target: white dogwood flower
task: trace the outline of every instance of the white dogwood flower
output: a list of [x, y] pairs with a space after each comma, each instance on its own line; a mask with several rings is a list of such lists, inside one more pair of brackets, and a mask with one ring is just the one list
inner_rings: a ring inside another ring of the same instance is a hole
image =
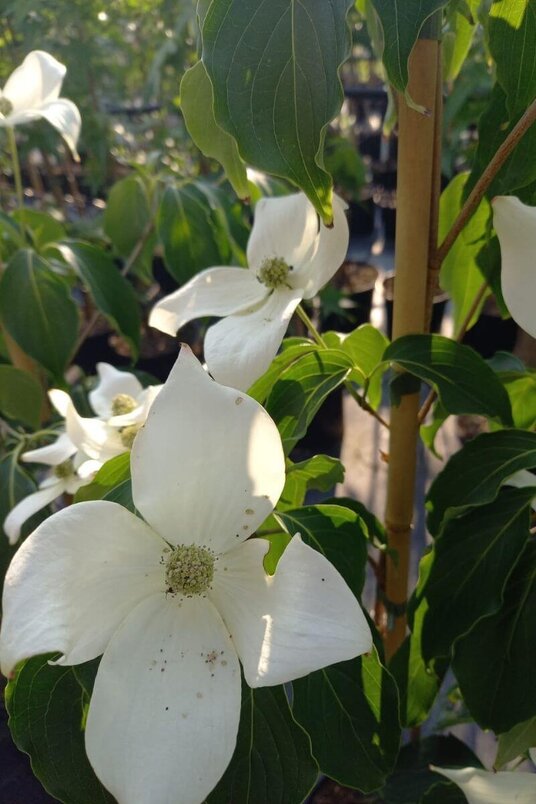
[[262, 565], [269, 544], [262, 538], [247, 539], [273, 510], [285, 482], [284, 454], [277, 427], [262, 407], [249, 397], [213, 381], [185, 345], [133, 446], [131, 458], [133, 500], [144, 521], [113, 502], [93, 501], [72, 505], [49, 518], [26, 540], [13, 559], [5, 579], [0, 652], [2, 671], [9, 676], [20, 659], [60, 650], [62, 665], [78, 664], [102, 655], [89, 708], [85, 737], [87, 754], [99, 778], [121, 804], [201, 804], [222, 775], [235, 748], [241, 705], [240, 659], [248, 685], [255, 687], [284, 683], [327, 665], [351, 658], [372, 649], [371, 633], [359, 604], [334, 566], [295, 535], [282, 556], [274, 576], [267, 576]]
[[535, 311], [536, 289], [536, 207], [524, 205], [518, 198], [511, 196], [500, 196], [493, 199], [494, 225], [499, 239], [501, 251], [501, 287], [505, 303], [512, 317], [520, 327], [533, 337], [536, 337], [536, 315]]
[[36, 513], [66, 493], [75, 494], [81, 487], [89, 484], [102, 464], [94, 460], [88, 460], [76, 447], [65, 433], [61, 433], [55, 441], [49, 445], [22, 453], [21, 460], [30, 463], [40, 463], [51, 467], [49, 475], [39, 484], [38, 490], [22, 499], [13, 507], [3, 523], [3, 529], [9, 540], [10, 544], [14, 544], [19, 540], [24, 523]]
[[215, 267], [202, 271], [183, 287], [158, 302], [152, 311], [149, 320], [151, 326], [173, 335], [190, 320], [205, 316], [219, 316], [223, 319], [207, 330], [204, 345], [205, 357], [210, 373], [220, 382], [245, 391], [266, 371], [276, 354], [294, 311], [302, 299], [310, 299], [325, 285], [341, 265], [347, 253], [349, 233], [342, 200], [334, 195], [334, 226], [329, 230], [320, 220], [312, 205], [303, 193], [262, 199], [256, 204], [254, 225], [247, 246], [248, 269], [229, 267]]
[[533, 804], [536, 800], [536, 774], [527, 772], [520, 772], [504, 771], [495, 773], [470, 767], [461, 769], [448, 769], [431, 766], [431, 770], [443, 775], [459, 786], [467, 799], [468, 804], [515, 804]]
[[48, 121], [61, 135], [76, 158], [76, 147], [81, 127], [80, 111], [72, 101], [58, 97], [66, 71], [66, 67], [49, 54], [40, 50], [29, 52], [20, 66], [15, 69], [0, 92], [0, 127], [11, 128], [42, 118]]

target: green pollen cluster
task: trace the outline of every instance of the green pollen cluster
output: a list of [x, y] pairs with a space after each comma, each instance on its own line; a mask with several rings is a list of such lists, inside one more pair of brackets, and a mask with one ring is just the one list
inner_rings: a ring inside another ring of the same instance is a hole
[[136, 400], [130, 395], [121, 393], [114, 396], [111, 405], [112, 414], [115, 416], [127, 414], [132, 411], [138, 406]]
[[13, 110], [13, 106], [11, 102], [6, 98], [1, 96], [0, 101], [0, 115], [6, 116], [10, 114]]
[[54, 467], [53, 471], [55, 476], [61, 479], [63, 479], [69, 476], [74, 473], [74, 468], [72, 460], [68, 459]]
[[264, 260], [257, 275], [258, 280], [263, 284], [269, 288], [274, 289], [281, 286], [290, 287], [287, 281], [290, 268], [284, 260], [280, 258], [269, 258]]
[[127, 449], [131, 449], [135, 438], [141, 426], [142, 425], [136, 424], [125, 427], [120, 430], [120, 436], [121, 442]]
[[200, 595], [207, 591], [212, 583], [214, 572], [214, 555], [205, 548], [194, 545], [187, 546], [181, 545], [173, 551], [167, 561], [165, 577], [168, 591], [172, 593], [181, 593], [187, 596]]

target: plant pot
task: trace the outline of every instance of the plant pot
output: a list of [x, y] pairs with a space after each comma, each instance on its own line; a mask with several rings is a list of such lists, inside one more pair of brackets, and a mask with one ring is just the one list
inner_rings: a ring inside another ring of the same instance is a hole
[[375, 284], [378, 277], [378, 270], [373, 266], [367, 263], [355, 261], [347, 261], [343, 265], [337, 275], [335, 285], [342, 294], [338, 305], [341, 312], [331, 312], [322, 318], [322, 331], [333, 330], [345, 333], [351, 332], [357, 327], [369, 321]]
[[[394, 284], [395, 277], [392, 273], [383, 280], [383, 291], [386, 314], [386, 323], [387, 335], [391, 340], [392, 334], [393, 312]], [[448, 294], [440, 290], [433, 298], [432, 315], [430, 329], [431, 333], [437, 333], [440, 331], [442, 322], [448, 299]]]
[[502, 319], [494, 296], [489, 296], [485, 303], [480, 316], [476, 323], [465, 335], [462, 342], [474, 349], [485, 359], [491, 358], [498, 351], [512, 351], [516, 342], [518, 331], [518, 326], [512, 318], [506, 320]]

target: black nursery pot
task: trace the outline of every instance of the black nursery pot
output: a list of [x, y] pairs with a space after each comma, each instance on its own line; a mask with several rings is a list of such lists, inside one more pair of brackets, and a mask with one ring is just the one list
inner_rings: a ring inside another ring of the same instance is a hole
[[337, 284], [340, 291], [344, 294], [339, 301], [340, 313], [331, 313], [322, 318], [322, 331], [333, 330], [345, 333], [351, 332], [357, 327], [369, 321], [371, 312], [373, 293], [378, 274], [378, 270], [373, 266], [367, 263], [355, 261], [346, 261], [340, 271], [340, 279]]
[[476, 350], [484, 359], [491, 358], [498, 351], [504, 351], [511, 352], [515, 345], [519, 327], [512, 318], [506, 320], [502, 319], [495, 299], [492, 295], [485, 302], [481, 315], [473, 327], [465, 334], [462, 342]]
[[[390, 339], [392, 338], [393, 312], [393, 305], [395, 277], [392, 273], [383, 280], [383, 290], [386, 313], [387, 334]], [[434, 296], [430, 329], [431, 333], [438, 333], [440, 330], [448, 299], [449, 298], [447, 293], [440, 291]]]

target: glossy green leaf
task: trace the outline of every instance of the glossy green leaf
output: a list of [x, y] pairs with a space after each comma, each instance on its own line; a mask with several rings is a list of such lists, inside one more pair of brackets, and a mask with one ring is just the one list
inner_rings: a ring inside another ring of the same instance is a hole
[[339, 460], [327, 455], [316, 455], [308, 459], [297, 463], [287, 460], [285, 487], [276, 507], [281, 511], [297, 507], [303, 504], [306, 493], [311, 490], [328, 491], [344, 480], [344, 466]]
[[353, 365], [352, 360], [341, 351], [328, 349], [303, 356], [283, 372], [273, 387], [266, 402], [266, 408], [278, 426], [287, 455], [295, 445], [305, 434], [308, 426], [325, 398], [347, 378]]
[[367, 561], [367, 537], [360, 517], [354, 511], [340, 505], [328, 504], [319, 504], [286, 511], [277, 511], [274, 516], [285, 531], [292, 535], [300, 534], [303, 541], [326, 557], [335, 567], [342, 576], [356, 597], [360, 597], [364, 585]]
[[33, 376], [22, 370], [9, 365], [0, 365], [0, 413], [6, 417], [35, 429], [39, 426], [41, 405], [43, 401], [43, 390], [41, 385]]
[[257, 168], [287, 179], [304, 191], [327, 224], [332, 218], [331, 200], [332, 180], [323, 167], [323, 150], [326, 126], [339, 112], [344, 97], [338, 71], [349, 52], [350, 38], [346, 15], [351, 4], [350, 0], [275, 0], [260, 4], [255, 0], [213, 0], [205, 14], [202, 32], [204, 62], [214, 90], [214, 110], [217, 123], [236, 140], [241, 155], [246, 162]]
[[442, 43], [443, 79], [447, 82], [451, 82], [456, 79], [468, 55], [477, 27], [477, 16], [480, 0], [467, 0], [466, 7], [459, 3], [450, 3], [447, 7], [447, 17], [449, 25], [448, 31], [444, 33]]
[[76, 241], [67, 241], [57, 245], [57, 248], [66, 262], [71, 265], [87, 287], [97, 308], [107, 319], [110, 323], [130, 344], [134, 359], [139, 353], [141, 318], [140, 306], [132, 286], [120, 272], [113, 260], [105, 251], [87, 243]]
[[279, 686], [252, 689], [242, 682], [242, 707], [236, 749], [229, 765], [218, 785], [206, 799], [206, 804], [229, 804], [236, 801], [245, 804], [294, 804], [304, 800], [315, 783], [318, 769], [311, 755], [308, 736], [293, 718], [283, 687]]
[[25, 207], [24, 210], [15, 210], [12, 217], [17, 221], [23, 223], [25, 229], [29, 231], [35, 250], [40, 251], [47, 244], [63, 239], [65, 236], [65, 228], [61, 223], [49, 214], [45, 212]]
[[124, 482], [130, 479], [130, 451], [109, 459], [98, 471], [90, 484], [82, 487], [76, 492], [74, 502], [101, 499], [114, 488]]
[[129, 257], [132, 251], [142, 236], [152, 217], [150, 202], [142, 179], [138, 176], [132, 174], [114, 184], [109, 194], [104, 215], [104, 231], [110, 239], [117, 254], [125, 258]]
[[445, 516], [454, 516], [461, 513], [468, 507], [487, 504], [495, 499], [501, 486], [505, 480], [520, 469], [530, 469], [536, 467], [536, 434], [519, 430], [504, 430], [498, 432], [480, 435], [468, 443], [450, 459], [444, 469], [434, 480], [427, 494], [428, 528], [434, 536], [438, 533]]
[[448, 519], [434, 543], [432, 565], [426, 582], [418, 597], [426, 599], [428, 607], [424, 615], [422, 630], [422, 653], [426, 662], [436, 657], [448, 657], [456, 640], [466, 634], [479, 620], [499, 610], [502, 604], [504, 587], [518, 560], [529, 537], [531, 503], [536, 494], [536, 488], [504, 488], [493, 502], [470, 510], [464, 516]]
[[[383, 29], [384, 50], [383, 55], [383, 61], [389, 80], [400, 93], [406, 93], [408, 81], [408, 59], [426, 21], [437, 11], [445, 6], [449, 0], [419, 0], [419, 2], [407, 2], [407, 0], [371, 0], [379, 18]], [[412, 105], [419, 102], [419, 98], [412, 99], [408, 98]], [[416, 107], [423, 111], [423, 107]]]
[[236, 140], [218, 125], [214, 116], [213, 105], [213, 90], [203, 62], [201, 60], [184, 74], [180, 87], [181, 107], [189, 134], [205, 156], [213, 158], [220, 162], [234, 190], [241, 199], [249, 198], [249, 188], [245, 165], [240, 156]]
[[78, 311], [70, 295], [68, 287], [52, 270], [44, 260], [31, 250], [21, 250], [10, 260], [0, 281], [0, 315], [7, 330], [24, 352], [35, 359], [55, 377], [60, 379], [68, 363], [78, 332]]
[[[364, 324], [342, 339], [339, 348], [351, 357], [358, 372], [362, 375], [363, 379], [359, 378], [359, 383], [367, 387], [367, 397], [371, 405], [376, 409], [380, 405], [382, 394], [382, 379], [385, 368], [381, 366], [383, 355], [389, 344], [388, 338], [376, 328], [369, 324]], [[358, 379], [353, 373], [352, 379]]]
[[213, 266], [226, 264], [231, 254], [229, 245], [222, 241], [221, 233], [218, 229], [218, 223], [214, 218], [207, 198], [194, 182], [180, 186], [168, 186], [162, 197], [157, 216], [157, 226], [158, 236], [163, 246], [166, 267], [172, 276], [181, 284], [185, 283], [201, 270]]
[[[285, 369], [304, 355], [318, 351], [318, 345], [307, 339], [285, 339], [283, 342], [283, 349], [276, 357], [268, 369], [251, 387], [248, 391], [248, 395], [252, 397], [262, 404], [265, 401], [276, 381]], [[288, 341], [292, 341], [291, 345]]]
[[521, 429], [534, 430], [536, 423], [536, 372], [532, 371], [524, 372], [500, 372], [499, 376], [508, 394], [512, 409], [514, 426]]
[[534, 648], [534, 635], [536, 627], [536, 542], [530, 542], [521, 555], [519, 561], [506, 586], [503, 606], [498, 612], [480, 621], [467, 636], [457, 642], [454, 653], [453, 668], [466, 704], [471, 714], [482, 728], [489, 728], [499, 734], [536, 715], [536, 652]]
[[75, 677], [72, 667], [52, 666], [47, 663], [50, 656], [38, 656], [27, 661], [20, 667], [14, 680], [9, 682], [6, 691], [6, 705], [10, 717], [9, 725], [13, 739], [19, 749], [30, 755], [34, 773], [49, 793], [66, 804], [113, 804], [114, 799], [102, 786], [95, 775], [86, 756], [84, 745], [83, 722], [88, 700]]
[[497, 78], [506, 95], [509, 114], [513, 117], [525, 110], [536, 96], [536, 54], [533, 44], [536, 40], [536, 3], [532, 0], [493, 0], [489, 13], [488, 31], [490, 52], [496, 64]]
[[497, 755], [494, 764], [494, 769], [500, 769], [506, 764], [524, 754], [531, 748], [536, 747], [536, 716], [527, 720], [512, 727], [509, 731], [499, 735]]
[[398, 718], [398, 698], [396, 684], [387, 670], [382, 666], [375, 647], [369, 655], [332, 665], [293, 682], [293, 713], [310, 735], [313, 753], [323, 773], [343, 784], [368, 792], [381, 787], [394, 765], [399, 748], [400, 730]]
[[[442, 264], [440, 274], [440, 286], [448, 292], [453, 302], [454, 310], [454, 331], [458, 333], [470, 310], [476, 296], [484, 281], [477, 260], [488, 232], [488, 223], [491, 213], [491, 204], [484, 198], [458, 237]], [[439, 226], [439, 243], [443, 241], [464, 203], [464, 189], [469, 173], [462, 173], [455, 176], [441, 195]], [[473, 326], [480, 314], [485, 298], [482, 298], [481, 303], [471, 319], [467, 328]]]
[[440, 335], [409, 335], [397, 339], [387, 349], [384, 354], [384, 360], [392, 361], [435, 388], [444, 407], [450, 413], [475, 413], [499, 419], [506, 424], [512, 424], [512, 416], [508, 396], [494, 372], [474, 350]]
[[[470, 177], [466, 186], [466, 192], [470, 191], [502, 143], [517, 123], [522, 113], [511, 116], [506, 107], [506, 96], [501, 86], [496, 84], [491, 94], [488, 105], [481, 116], [478, 126], [478, 144]], [[496, 195], [511, 194], [518, 194], [521, 189], [527, 187], [536, 181], [536, 126], [532, 125], [519, 142], [511, 155], [498, 172], [487, 190], [487, 195], [490, 200]]]
[[390, 804], [453, 804], [468, 804], [460, 788], [440, 775], [431, 771], [429, 765], [435, 765], [441, 767], [482, 767], [480, 760], [463, 742], [453, 735], [433, 735], [402, 747], [394, 772], [381, 792], [383, 799]]

